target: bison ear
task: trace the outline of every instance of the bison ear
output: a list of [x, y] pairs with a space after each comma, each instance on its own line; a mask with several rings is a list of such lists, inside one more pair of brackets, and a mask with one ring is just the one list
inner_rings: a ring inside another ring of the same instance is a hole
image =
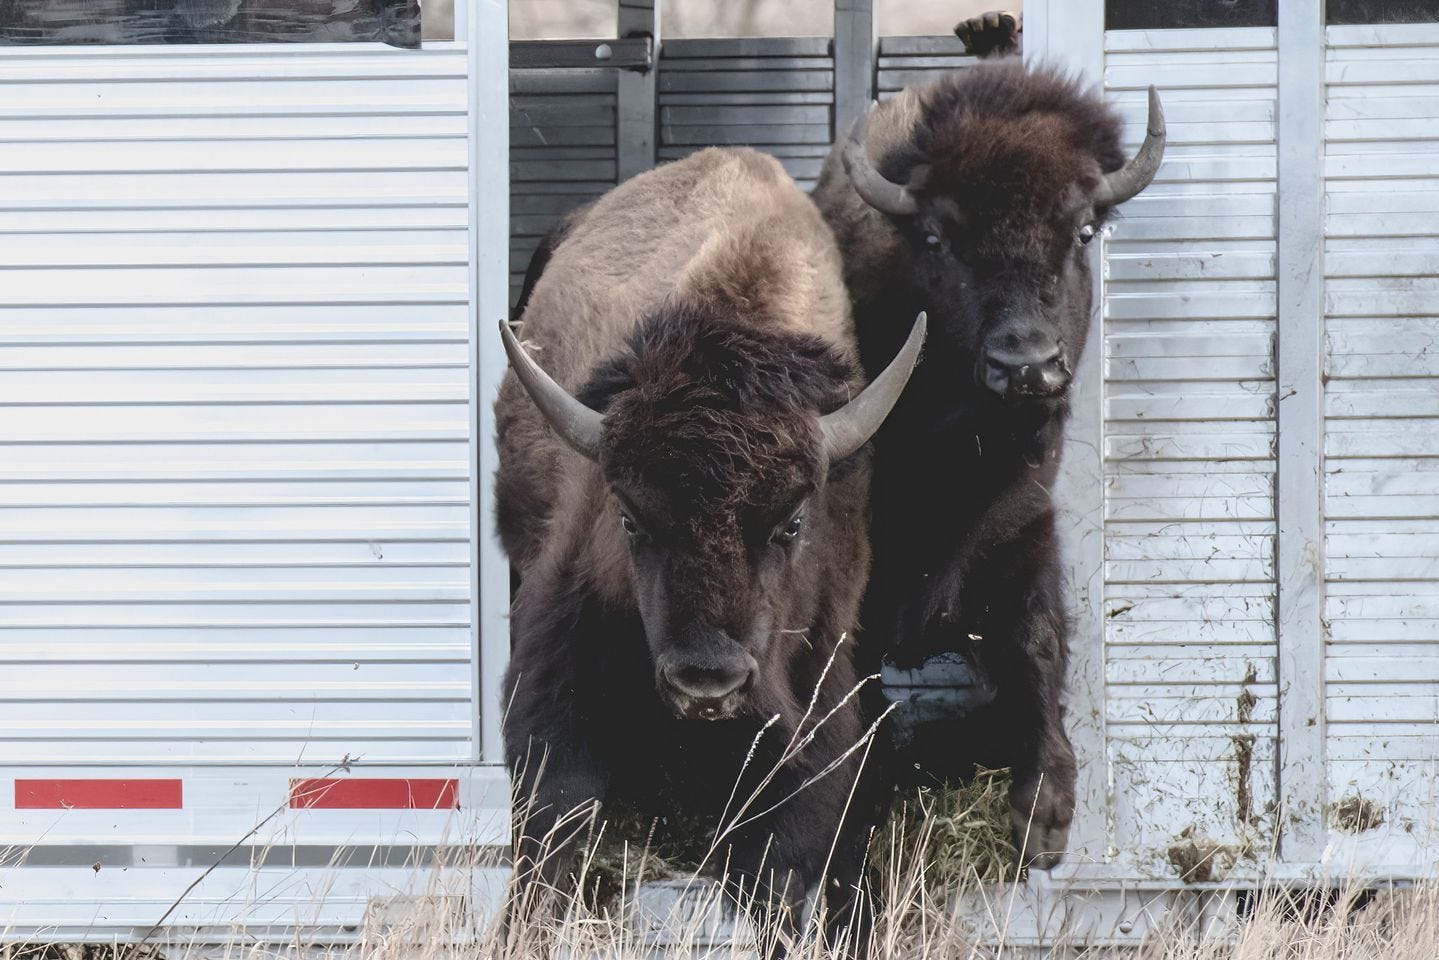
[[916, 364], [926, 336], [927, 315], [922, 311], [917, 317], [910, 334], [900, 351], [887, 367], [858, 395], [841, 408], [819, 419], [828, 464], [832, 464], [844, 459], [863, 447], [883, 423], [902, 393]]
[[546, 420], [556, 432], [569, 446], [592, 461], [598, 461], [602, 431], [602, 415], [586, 406], [567, 392], [544, 371], [523, 348], [510, 329], [507, 321], [500, 320], [499, 328], [503, 344], [516, 376]]

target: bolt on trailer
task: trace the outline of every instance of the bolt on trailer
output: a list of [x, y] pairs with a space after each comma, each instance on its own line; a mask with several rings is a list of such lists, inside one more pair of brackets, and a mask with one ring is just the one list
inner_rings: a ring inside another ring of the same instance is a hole
[[[346, 937], [424, 881], [429, 852], [459, 840], [498, 851], [508, 838], [507, 785], [497, 763], [508, 573], [490, 533], [491, 397], [504, 363], [490, 331], [548, 223], [626, 177], [709, 144], [749, 144], [770, 152], [808, 186], [834, 139], [872, 100], [971, 63], [955, 38], [880, 36], [871, 0], [836, 0], [833, 37], [665, 40], [652, 2], [622, 2], [613, 39], [509, 43], [509, 142], [502, 131], [505, 8], [496, 0], [459, 6], [454, 39], [399, 51], [377, 44], [9, 47], [0, 58], [4, 139], [5, 405], [0, 644], [9, 662], [0, 798], [0, 919], [13, 934], [96, 940], [145, 932], [198, 876], [242, 840], [165, 921], [212, 935]], [[1433, 873], [1439, 665], [1439, 413], [1432, 350], [1439, 304], [1439, 160], [1429, 131], [1439, 120], [1439, 23], [1411, 21], [1415, 4], [1346, 0], [1197, 5], [1177, 0], [1033, 0], [1025, 6], [1024, 56], [1062, 62], [1102, 86], [1139, 144], [1149, 83], [1163, 94], [1170, 143], [1156, 183], [1129, 204], [1101, 246], [1100, 313], [1079, 371], [1059, 497], [1075, 606], [1070, 722], [1082, 778], [1068, 862], [1022, 888], [1009, 942], [1137, 938], [1164, 906], [1227, 910], [1248, 885], [1346, 875], [1401, 881]], [[502, 866], [451, 887], [478, 918], [494, 903]], [[1081, 894], [1061, 931], [1054, 903]]]

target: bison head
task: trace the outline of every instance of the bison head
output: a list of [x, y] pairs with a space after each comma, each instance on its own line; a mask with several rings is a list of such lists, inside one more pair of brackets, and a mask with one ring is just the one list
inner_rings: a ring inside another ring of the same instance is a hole
[[865, 120], [857, 122], [843, 152], [844, 165], [861, 199], [888, 216], [905, 241], [911, 288], [945, 334], [941, 348], [961, 368], [973, 369], [975, 388], [1013, 403], [1052, 406], [1062, 403], [1088, 329], [1091, 294], [1087, 250], [1112, 208], [1138, 194], [1154, 177], [1164, 152], [1165, 128], [1160, 99], [1150, 87], [1147, 137], [1137, 155], [1125, 163], [1118, 146], [1118, 122], [1102, 103], [1055, 74], [1007, 66], [976, 68], [918, 93], [918, 102], [896, 108], [911, 113], [915, 124], [902, 149], [891, 152], [881, 164], [894, 180], [872, 165], [866, 149]]
[[631, 353], [600, 369], [578, 399], [556, 384], [519, 345], [505, 324], [500, 327], [512, 365], [530, 396], [566, 444], [600, 465], [608, 491], [599, 535], [624, 544], [633, 599], [643, 623], [658, 692], [679, 717], [719, 720], [739, 715], [768, 697], [756, 693], [774, 673], [776, 639], [784, 630], [807, 626], [822, 588], [819, 575], [835, 539], [852, 543], [825, 504], [830, 469], [862, 448], [895, 404], [917, 358], [926, 325], [921, 315], [901, 353], [871, 385], [850, 400], [851, 365], [817, 339], [747, 329], [732, 322], [682, 312], [655, 318], [640, 327]]

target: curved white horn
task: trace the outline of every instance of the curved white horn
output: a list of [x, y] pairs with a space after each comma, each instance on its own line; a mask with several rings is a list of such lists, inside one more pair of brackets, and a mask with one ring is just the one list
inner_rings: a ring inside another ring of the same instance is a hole
[[602, 415], [586, 406], [571, 395], [547, 374], [522, 347], [510, 329], [507, 321], [500, 320], [499, 327], [504, 347], [515, 373], [536, 406], [562, 439], [572, 448], [592, 461], [598, 460], [602, 428]]
[[888, 180], [873, 167], [869, 160], [864, 142], [864, 133], [868, 118], [867, 114], [855, 121], [843, 150], [842, 156], [845, 168], [861, 198], [870, 205], [883, 212], [898, 216], [913, 216], [918, 210], [918, 204], [914, 196], [906, 187]]
[[1150, 184], [1157, 172], [1163, 157], [1166, 141], [1166, 128], [1162, 104], [1154, 86], [1148, 88], [1148, 113], [1146, 137], [1138, 152], [1120, 169], [1106, 175], [1094, 198], [1095, 206], [1112, 206], [1122, 203], [1135, 196]]
[[880, 427], [900, 397], [916, 364], [926, 336], [927, 315], [922, 311], [917, 317], [908, 338], [895, 358], [864, 390], [841, 408], [819, 418], [828, 462], [835, 463], [851, 455], [861, 448]]

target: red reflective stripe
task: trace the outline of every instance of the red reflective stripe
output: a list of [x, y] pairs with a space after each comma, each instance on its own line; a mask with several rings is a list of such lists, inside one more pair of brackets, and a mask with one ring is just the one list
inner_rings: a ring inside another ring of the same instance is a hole
[[182, 809], [182, 780], [175, 779], [18, 779], [14, 783], [15, 808], [21, 809]]
[[367, 809], [458, 809], [458, 783], [456, 779], [317, 778], [292, 780], [290, 784], [289, 807], [294, 808]]

